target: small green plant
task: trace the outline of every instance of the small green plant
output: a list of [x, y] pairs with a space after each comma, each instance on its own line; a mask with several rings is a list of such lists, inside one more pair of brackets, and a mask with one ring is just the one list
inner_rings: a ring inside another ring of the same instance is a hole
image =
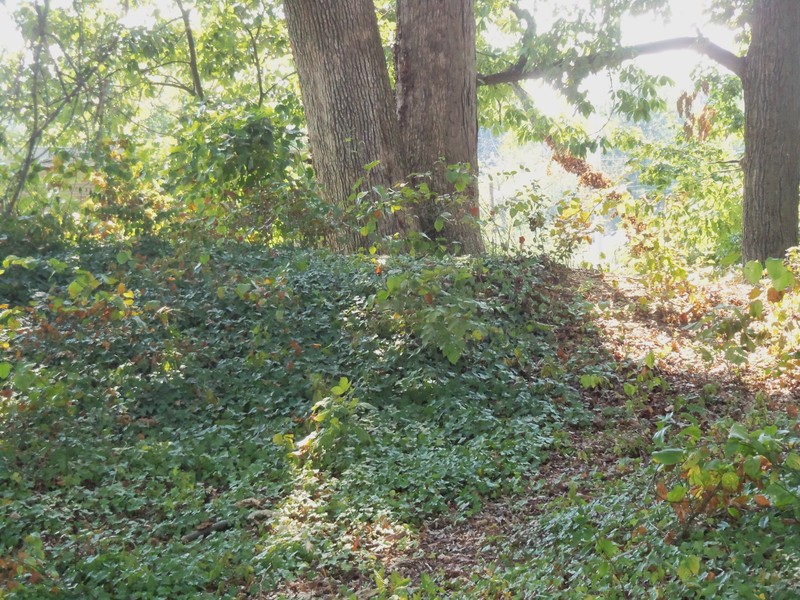
[[[656, 488], [658, 498], [671, 506], [681, 525], [679, 532], [669, 535], [673, 539], [684, 540], [691, 532], [693, 527], [701, 527], [717, 519], [739, 519], [744, 511], [764, 511], [775, 509], [772, 513], [765, 512], [765, 519], [780, 517], [781, 513], [790, 513], [795, 520], [800, 514], [800, 423], [796, 418], [797, 409], [793, 406], [789, 411], [795, 415], [794, 422], [788, 422], [784, 428], [773, 425], [750, 431], [740, 423], [731, 423], [725, 436], [722, 427], [716, 427], [705, 434], [698, 425], [691, 425], [680, 430], [671, 440], [674, 445], [653, 452], [653, 460], [659, 465], [662, 476]], [[664, 445], [668, 427], [663, 427], [656, 435], [656, 441]]]
[[488, 328], [479, 316], [487, 308], [474, 294], [474, 270], [482, 268], [460, 259], [444, 259], [436, 263], [398, 261], [386, 267], [385, 287], [374, 295], [372, 301], [383, 313], [383, 318], [398, 327], [409, 327], [421, 340], [424, 344], [438, 348], [452, 364], [457, 363], [469, 344], [479, 343], [487, 334]]
[[295, 444], [293, 434], [275, 434], [272, 442], [291, 451], [291, 457], [298, 462], [309, 461], [317, 465], [326, 466], [342, 462], [342, 448], [346, 446], [351, 450], [356, 447], [370, 444], [372, 440], [368, 431], [359, 421], [359, 416], [364, 410], [375, 409], [372, 405], [361, 401], [354, 396], [350, 381], [345, 377], [340, 378], [338, 384], [331, 387], [327, 395], [322, 396], [320, 379], [317, 376], [315, 386], [315, 402], [307, 419], [307, 425], [311, 430], [304, 438]]
[[[766, 347], [775, 358], [774, 366], [765, 367], [765, 374], [796, 376], [800, 371], [800, 329], [797, 325], [797, 316], [800, 312], [800, 282], [795, 275], [796, 269], [800, 268], [800, 249], [790, 249], [787, 260], [769, 259], [763, 263], [756, 261], [748, 262], [744, 268], [744, 279], [753, 286], [746, 310], [736, 306], [722, 307], [703, 318], [695, 327], [698, 331], [698, 338], [706, 344], [700, 348], [707, 360], [720, 353], [735, 365], [745, 363], [757, 348]], [[765, 270], [767, 282], [763, 282]]]

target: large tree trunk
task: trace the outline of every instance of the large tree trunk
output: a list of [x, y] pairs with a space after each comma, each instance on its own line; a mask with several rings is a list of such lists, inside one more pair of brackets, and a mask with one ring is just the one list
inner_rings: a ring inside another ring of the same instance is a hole
[[[285, 0], [284, 6], [293, 55], [299, 78], [316, 176], [324, 199], [342, 211], [350, 208], [348, 201], [353, 186], [360, 178], [364, 178], [364, 190], [376, 186], [390, 186], [403, 180], [406, 173], [394, 101], [372, 0]], [[337, 232], [330, 241], [335, 250], [352, 251], [364, 245], [366, 241], [355, 228]], [[386, 234], [402, 231], [406, 224], [396, 217], [381, 220], [378, 232]], [[366, 173], [363, 166], [378, 160], [380, 164]]]
[[788, 248], [798, 244], [798, 207], [800, 191], [800, 0], [756, 0], [752, 24], [752, 39], [745, 63], [743, 78], [745, 117], [744, 199], [743, 212], [743, 260], [763, 260], [769, 257], [782, 258]]
[[[410, 173], [430, 173], [429, 186], [434, 193], [442, 195], [455, 194], [454, 186], [446, 179], [446, 165], [458, 163], [468, 164], [473, 173], [477, 173], [477, 79], [475, 45], [474, 0], [397, 0], [396, 79], [397, 110]], [[464, 203], [447, 203], [437, 206], [427, 202], [418, 213], [421, 230], [433, 238], [442, 237], [453, 250], [468, 253], [481, 253], [484, 245], [475, 219], [478, 215], [478, 201], [477, 186], [473, 184], [462, 195]], [[434, 229], [435, 219], [444, 209], [451, 214], [440, 233]]]

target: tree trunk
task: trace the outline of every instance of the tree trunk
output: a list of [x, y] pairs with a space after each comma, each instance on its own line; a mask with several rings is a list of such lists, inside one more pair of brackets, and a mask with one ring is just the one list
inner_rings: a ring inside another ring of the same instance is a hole
[[[360, 178], [364, 179], [363, 189], [370, 189], [374, 186], [389, 186], [402, 181], [406, 173], [394, 101], [372, 0], [285, 0], [284, 7], [289, 35], [300, 84], [316, 175], [324, 200], [344, 212], [350, 208], [348, 200], [353, 186]], [[336, 232], [329, 241], [334, 249], [347, 252], [363, 246], [366, 241], [355, 228]], [[396, 217], [383, 219], [377, 228], [381, 234], [388, 234], [403, 230], [407, 225]], [[378, 165], [366, 173], [363, 166], [378, 160]]]
[[755, 0], [751, 43], [745, 62], [743, 80], [745, 115], [744, 200], [743, 209], [743, 261], [783, 258], [787, 249], [798, 244], [798, 207], [800, 192], [800, 0]]
[[[471, 172], [477, 174], [477, 85], [474, 0], [397, 0], [396, 80], [397, 112], [406, 153], [409, 173], [430, 173], [429, 187], [435, 194], [444, 195], [456, 194], [453, 184], [447, 181], [446, 165], [458, 163], [469, 165]], [[484, 245], [475, 219], [478, 215], [478, 188], [474, 182], [461, 194], [464, 202], [422, 205], [418, 214], [421, 230], [432, 238], [442, 237], [453, 250], [468, 253], [481, 253]], [[451, 214], [440, 233], [435, 231], [434, 221], [444, 209]]]

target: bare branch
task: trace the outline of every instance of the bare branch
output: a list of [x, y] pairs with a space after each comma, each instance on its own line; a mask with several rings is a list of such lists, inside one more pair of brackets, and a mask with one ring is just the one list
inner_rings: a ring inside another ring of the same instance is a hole
[[191, 93], [196, 96], [200, 101], [204, 100], [204, 94], [199, 71], [194, 36], [191, 27], [189, 11], [185, 9], [181, 0], [176, 0], [176, 3], [181, 13], [184, 25], [189, 53], [189, 62], [193, 84], [193, 90]]
[[492, 74], [478, 76], [479, 85], [495, 85], [542, 78], [555, 71], [567, 71], [580, 72], [588, 74], [597, 72], [607, 68], [614, 67], [640, 56], [675, 50], [690, 49], [707, 56], [741, 78], [743, 71], [744, 59], [714, 44], [703, 36], [675, 38], [626, 47], [613, 51], [592, 54], [577, 58], [560, 60], [546, 65], [540, 65], [525, 70], [525, 62], [520, 68], [520, 62], [506, 70]]

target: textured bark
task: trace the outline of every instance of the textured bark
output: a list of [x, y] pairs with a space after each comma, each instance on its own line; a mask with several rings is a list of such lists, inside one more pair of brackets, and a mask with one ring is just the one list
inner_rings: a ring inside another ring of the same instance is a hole
[[798, 205], [800, 193], [800, 0], [755, 0], [751, 44], [746, 58], [743, 80], [745, 108], [745, 139], [743, 229], [743, 260], [763, 260], [769, 257], [782, 258], [786, 250], [798, 243]]
[[[438, 194], [450, 194], [455, 191], [446, 178], [446, 165], [458, 163], [469, 164], [473, 172], [477, 172], [477, 80], [475, 44], [474, 0], [397, 0], [396, 78], [397, 112], [406, 152], [409, 173], [430, 173], [430, 189]], [[469, 253], [483, 252], [483, 244], [479, 228], [474, 220], [478, 210], [477, 186], [473, 185], [465, 193], [465, 202], [446, 207], [452, 216], [441, 232], [436, 232], [433, 226], [438, 210], [434, 205], [423, 206], [418, 214], [421, 230], [433, 238], [442, 236], [454, 250]]]
[[[395, 112], [395, 106], [372, 0], [285, 0], [284, 5], [289, 35], [300, 84], [315, 169], [323, 198], [334, 206], [345, 209], [354, 184], [363, 176], [365, 189], [375, 185], [393, 185], [402, 180], [405, 174], [401, 139]], [[342, 251], [353, 251], [366, 243], [357, 230], [338, 231], [330, 241], [333, 248]], [[383, 220], [379, 227], [381, 233], [402, 232], [407, 225], [395, 218]], [[363, 166], [377, 160], [379, 165], [366, 174]]]

